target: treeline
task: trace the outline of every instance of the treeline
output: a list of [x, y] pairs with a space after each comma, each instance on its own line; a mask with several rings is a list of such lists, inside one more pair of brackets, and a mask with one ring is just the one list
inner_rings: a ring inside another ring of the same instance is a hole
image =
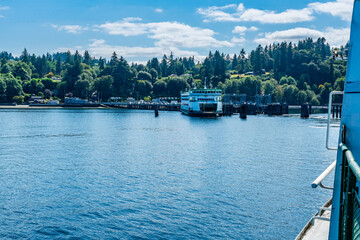
[[215, 87], [223, 89], [225, 93], [246, 93], [249, 97], [261, 93], [272, 95], [272, 101], [285, 102], [292, 104], [300, 104], [304, 102], [310, 102], [315, 105], [326, 103], [329, 92], [335, 89], [342, 91], [347, 62], [333, 57], [333, 51], [323, 37], [313, 41], [310, 37], [296, 44], [284, 42], [280, 44], [272, 44], [264, 47], [260, 45], [248, 54], [242, 49], [239, 53], [232, 56], [217, 51], [209, 53], [203, 62], [195, 62], [194, 57], [174, 58], [172, 53], [168, 56], [164, 55], [162, 59], [153, 58], [145, 64], [129, 64], [125, 59], [114, 52], [110, 60], [92, 57], [87, 50], [82, 56], [76, 51], [74, 55], [69, 52], [41, 55], [43, 56], [30, 55], [25, 48], [20, 57], [15, 57], [10, 53], [0, 52], [0, 102], [22, 102], [27, 100], [31, 94], [40, 95], [48, 99], [63, 99], [67, 96], [74, 96], [82, 98], [106, 101], [112, 96], [125, 98], [129, 97], [150, 99], [157, 97], [178, 97], [181, 91], [195, 86], [202, 87], [205, 79], [208, 87]]

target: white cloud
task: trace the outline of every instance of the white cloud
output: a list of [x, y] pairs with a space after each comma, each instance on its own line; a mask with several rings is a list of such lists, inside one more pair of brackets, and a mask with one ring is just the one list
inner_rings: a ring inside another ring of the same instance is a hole
[[196, 51], [192, 51], [182, 50], [175, 47], [167, 48], [163, 48], [158, 46], [150, 47], [132, 47], [112, 45], [107, 44], [105, 40], [101, 39], [93, 39], [90, 45], [89, 44], [89, 49], [90, 53], [96, 56], [110, 57], [114, 51], [119, 55], [126, 57], [152, 57], [156, 56], [161, 57], [165, 53], [169, 53], [171, 50], [175, 56], [200, 56]]
[[235, 26], [234, 31], [233, 29], [232, 33], [237, 33], [241, 35], [245, 33], [248, 29], [247, 27], [243, 26]]
[[231, 41], [233, 43], [238, 46], [243, 46], [243, 43], [247, 40], [243, 37], [241, 37], [239, 38], [233, 37]]
[[335, 46], [338, 47], [342, 45], [344, 45], [349, 41], [350, 37], [350, 28], [343, 28], [337, 29], [330, 27], [326, 29], [325, 33], [325, 37], [331, 46]]
[[315, 18], [312, 16], [312, 12], [309, 8], [305, 8], [303, 9], [298, 9], [300, 10], [293, 9], [289, 9], [283, 12], [277, 13], [273, 11], [253, 9], [248, 9], [240, 14], [239, 18], [237, 18], [241, 21], [251, 22], [270, 23], [295, 23], [309, 21], [313, 20]]
[[155, 9], [154, 11], [158, 13], [162, 13], [163, 11], [163, 9], [159, 8]]
[[244, 26], [235, 26], [232, 32], [233, 33], [237, 33], [241, 35], [245, 35], [245, 32], [250, 31], [257, 31], [258, 29], [257, 27], [253, 26], [249, 28], [248, 28]]
[[69, 47], [61, 47], [53, 51], [56, 52], [65, 52], [69, 51], [73, 54], [77, 50], [82, 53], [87, 49], [92, 56], [110, 58], [115, 50], [118, 56], [122, 56], [127, 59], [132, 58], [138, 59], [146, 57], [147, 58], [156, 57], [161, 58], [165, 54], [170, 54], [171, 51], [175, 57], [185, 57], [194, 56], [196, 61], [201, 61], [206, 58], [195, 51], [182, 50], [174, 47], [170, 48], [162, 48], [157, 46], [149, 47], [133, 47], [114, 45], [107, 44], [105, 40], [101, 39], [91, 39], [89, 44], [86, 48], [81, 46]]
[[[208, 22], [212, 21], [217, 22], [249, 22], [272, 23], [295, 23], [300, 22], [309, 21], [313, 20], [312, 10], [308, 8], [300, 9], [289, 9], [285, 11], [277, 13], [274, 11], [254, 9], [246, 9], [242, 3], [238, 5], [232, 4], [221, 7], [214, 6], [206, 8], [200, 8], [196, 11], [200, 14], [204, 16], [204, 22]], [[233, 12], [228, 12], [224, 11], [229, 9]]]
[[73, 47], [62, 47], [58, 48], [55, 50], [53, 51], [56, 52], [65, 52], [69, 51], [72, 53], [70, 54], [75, 54], [76, 51], [79, 51], [80, 54], [85, 51], [82, 46], [77, 46]]
[[226, 41], [220, 41], [215, 38], [216, 33], [209, 29], [204, 29], [190, 26], [182, 23], [174, 22], [160, 22], [146, 23], [126, 21], [124, 20], [119, 22], [110, 22], [95, 26], [96, 28], [104, 31], [111, 35], [135, 36], [147, 34], [147, 37], [155, 40], [155, 46], [163, 48], [180, 47], [187, 48], [210, 47], [220, 47], [225, 46], [232, 47], [233, 43]]
[[257, 27], [253, 26], [249, 28], [249, 31], [258, 31], [259, 29]]
[[326, 3], [317, 2], [309, 4], [309, 6], [317, 12], [322, 13], [327, 13], [332, 15], [333, 16], [339, 17], [343, 20], [350, 21], [352, 16], [352, 12], [354, 1], [355, 0], [337, 0], [333, 2], [324, 2]]
[[246, 9], [241, 2], [239, 5], [233, 4], [226, 5], [221, 7], [217, 6], [213, 6], [206, 8], [201, 8], [197, 9], [197, 13], [204, 16], [204, 22], [253, 22], [279, 24], [296, 23], [314, 20], [314, 13], [327, 13], [333, 15], [331, 16], [339, 17], [343, 20], [349, 21], [351, 18], [353, 4], [354, 0], [334, 0], [336, 1], [322, 2], [315, 2], [307, 5], [307, 7], [300, 9], [288, 9], [281, 12], [277, 12], [270, 10], [263, 10], [251, 8]]
[[[8, 10], [11, 8], [8, 6], [1, 6], [0, 4], [0, 10]], [[0, 14], [0, 18], [5, 18], [3, 17], [5, 16]]]
[[123, 18], [123, 22], [140, 21], [142, 21], [142, 18], [136, 17], [126, 17], [128, 18]]
[[256, 43], [264, 45], [272, 43], [279, 43], [284, 41], [291, 42], [296, 42], [303, 39], [307, 38], [311, 38], [315, 39], [321, 37], [325, 37], [328, 42], [331, 46], [337, 46], [344, 45], [349, 40], [350, 34], [350, 28], [345, 28], [335, 29], [329, 27], [323, 32], [317, 30], [306, 28], [295, 28], [282, 31], [278, 31], [266, 33], [263, 38], [254, 39]]
[[88, 27], [84, 27], [79, 25], [60, 25], [50, 24], [52, 25], [50, 26], [59, 31], [65, 31], [69, 33], [76, 34], [78, 34], [82, 32], [82, 31], [86, 31], [90, 29]]
[[142, 35], [148, 32], [148, 28], [146, 24], [140, 23], [135, 23], [124, 19], [123, 21], [119, 22], [110, 22], [103, 24], [99, 25], [95, 25], [95, 28], [101, 29], [111, 35], [135, 36]]

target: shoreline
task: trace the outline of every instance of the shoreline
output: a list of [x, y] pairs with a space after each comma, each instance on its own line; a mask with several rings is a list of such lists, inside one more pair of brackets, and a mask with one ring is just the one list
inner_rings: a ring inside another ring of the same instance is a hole
[[56, 109], [73, 108], [92, 109], [105, 109], [108, 107], [96, 106], [73, 106], [65, 105], [67, 106], [59, 105], [43, 105], [45, 106], [37, 105], [32, 106], [30, 105], [0, 105], [0, 109]]

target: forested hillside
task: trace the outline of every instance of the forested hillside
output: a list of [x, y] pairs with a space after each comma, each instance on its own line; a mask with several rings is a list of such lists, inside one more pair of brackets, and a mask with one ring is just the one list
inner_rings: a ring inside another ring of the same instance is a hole
[[346, 62], [343, 55], [346, 55], [347, 46], [332, 50], [324, 38], [320, 38], [315, 41], [309, 38], [295, 44], [284, 42], [280, 44], [273, 44], [264, 47], [260, 45], [250, 53], [246, 53], [243, 48], [235, 55], [223, 54], [218, 51], [212, 52], [201, 62], [196, 62], [194, 57], [175, 58], [171, 53], [161, 59], [153, 58], [145, 65], [139, 64], [130, 64], [122, 57], [115, 52], [110, 59], [92, 57], [87, 50], [82, 57], [77, 51], [73, 56], [70, 52], [50, 54], [39, 56], [29, 54], [25, 48], [20, 57], [15, 57], [9, 52], [0, 52], [0, 102], [24, 102], [33, 94], [42, 96], [47, 99], [62, 99], [66, 96], [97, 99], [105, 101], [112, 97], [125, 97], [143, 98], [147, 100], [158, 97], [178, 97], [181, 91], [196, 86], [201, 87], [205, 78], [209, 87], [220, 88], [225, 93], [242, 93], [252, 96], [259, 93], [271, 94], [273, 102], [286, 102], [290, 104], [299, 104], [310, 101], [313, 105], [326, 104], [330, 91], [343, 89], [346, 70]]

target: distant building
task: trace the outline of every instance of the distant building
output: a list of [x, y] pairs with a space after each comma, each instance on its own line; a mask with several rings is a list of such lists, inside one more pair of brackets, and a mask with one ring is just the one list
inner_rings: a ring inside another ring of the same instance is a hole
[[45, 99], [41, 96], [32, 95], [28, 101], [29, 104], [43, 104], [45, 103]]
[[130, 97], [128, 98], [127, 98], [126, 102], [129, 103], [136, 103], [135, 99]]
[[236, 104], [242, 104], [246, 102], [246, 94], [225, 94], [224, 97], [224, 103], [226, 103], [231, 104], [229, 103]]
[[89, 104], [89, 101], [87, 100], [82, 99], [75, 97], [65, 97], [65, 104]]
[[49, 100], [48, 99], [47, 104], [52, 105], [59, 105], [60, 104], [59, 100]]
[[266, 95], [262, 94], [258, 94], [256, 95], [255, 96], [255, 102], [257, 106], [263, 105], [267, 105], [271, 103], [271, 95], [269, 94]]
[[110, 97], [109, 101], [112, 102], [121, 102], [122, 100], [122, 98], [120, 97]]

